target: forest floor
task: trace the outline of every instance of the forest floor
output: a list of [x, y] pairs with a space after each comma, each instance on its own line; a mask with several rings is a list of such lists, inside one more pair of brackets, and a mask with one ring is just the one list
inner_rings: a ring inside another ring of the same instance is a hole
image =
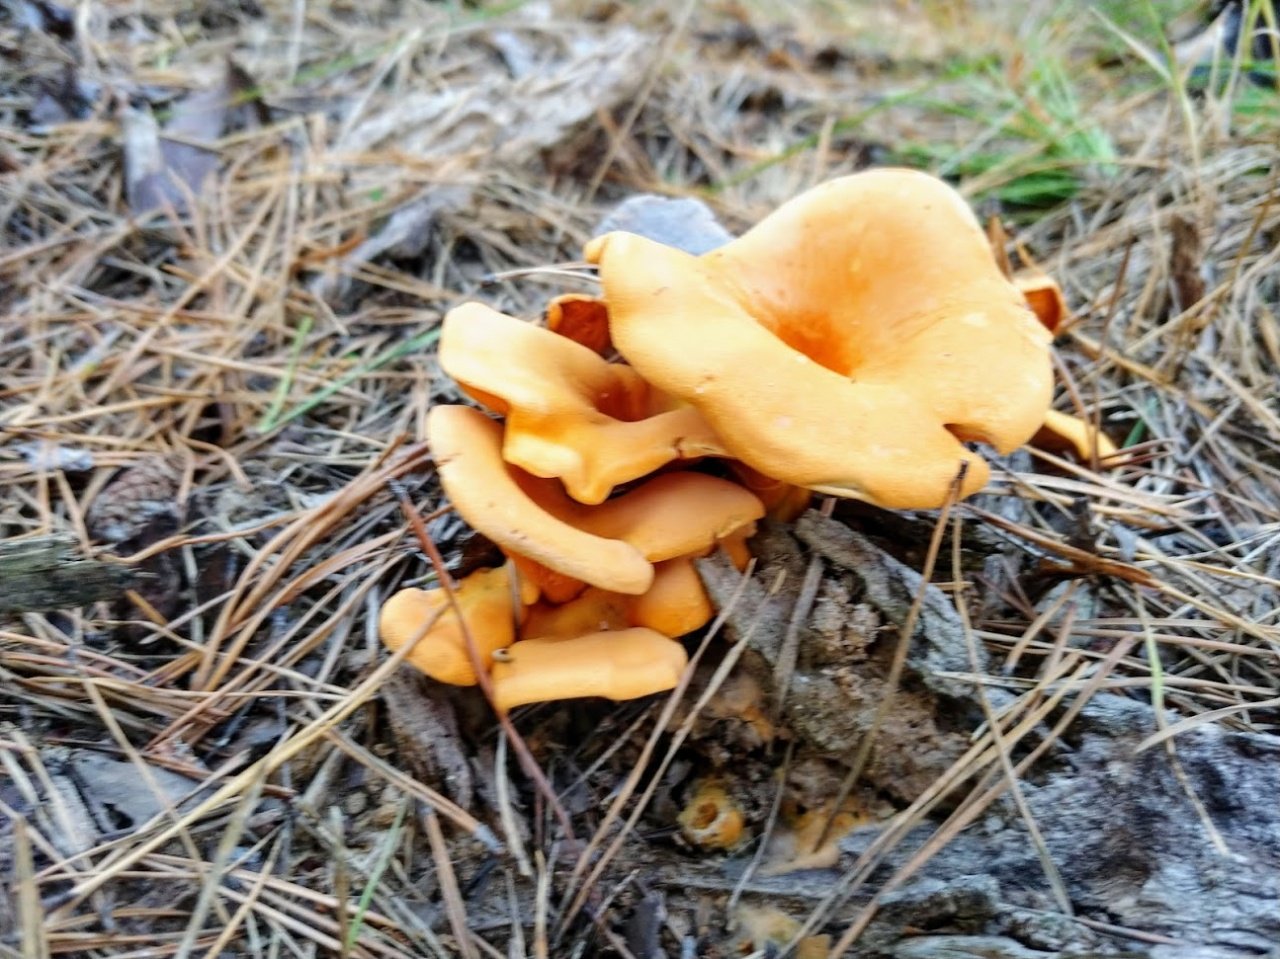
[[[145, 4], [6, 0], [0, 7], [0, 455], [0, 621], [0, 955], [17, 957], [986, 955], [1259, 955], [1280, 931], [1246, 909], [1227, 930], [1198, 919], [1196, 876], [1171, 879], [1170, 862], [1227, 863], [1237, 879], [1280, 866], [1274, 806], [1280, 688], [1280, 105], [1273, 68], [1209, 44], [1198, 68], [1170, 66], [1171, 45], [1203, 27], [1202, 3], [628, 3], [588, 0], [492, 4], [257, 0]], [[958, 186], [983, 220], [1003, 223], [1010, 259], [1045, 269], [1063, 286], [1072, 314], [1057, 338], [1059, 409], [1087, 417], [1129, 453], [1118, 466], [1024, 451], [997, 461], [988, 490], [942, 514], [840, 507], [762, 538], [752, 590], [717, 591], [730, 639], [791, 622], [811, 556], [823, 564], [786, 713], [778, 713], [723, 636], [691, 640], [701, 663], [675, 697], [543, 704], [513, 714], [518, 743], [503, 735], [479, 691], [428, 682], [390, 658], [375, 633], [381, 601], [431, 573], [402, 507], [420, 512], [451, 570], [474, 568], [489, 552], [443, 505], [422, 426], [431, 403], [460, 398], [433, 357], [443, 313], [470, 298], [535, 321], [552, 295], [597, 289], [580, 249], [613, 206], [638, 192], [702, 199], [735, 234], [809, 186], [867, 165], [926, 168]], [[742, 815], [742, 840], [701, 849], [687, 809], [728, 803]], [[984, 879], [953, 856], [976, 836], [1006, 859]], [[916, 623], [951, 665], [897, 658]], [[910, 603], [877, 601], [867, 562]], [[20, 581], [14, 556], [26, 549], [45, 564]], [[1275, 30], [1274, 5], [1251, 2], [1248, 15]], [[550, 793], [527, 776], [521, 753], [539, 763]]]

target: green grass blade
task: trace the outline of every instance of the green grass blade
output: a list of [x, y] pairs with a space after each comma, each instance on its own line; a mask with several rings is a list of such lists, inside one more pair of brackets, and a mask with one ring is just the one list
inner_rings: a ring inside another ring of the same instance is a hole
[[284, 414], [259, 427], [259, 433], [269, 432], [309, 412], [324, 402], [334, 394], [362, 377], [374, 372], [408, 354], [425, 348], [434, 344], [440, 336], [440, 331], [437, 327], [419, 334], [392, 347], [365, 363], [358, 366], [339, 377]]

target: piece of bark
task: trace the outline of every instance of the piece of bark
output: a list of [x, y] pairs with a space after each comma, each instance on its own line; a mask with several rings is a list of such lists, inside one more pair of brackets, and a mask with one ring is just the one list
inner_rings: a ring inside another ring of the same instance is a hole
[[135, 572], [120, 564], [84, 559], [79, 556], [76, 539], [68, 535], [56, 535], [0, 541], [0, 616], [29, 612], [44, 612], [85, 606], [99, 601], [116, 599], [136, 584]]
[[[935, 586], [924, 586], [921, 576], [839, 522], [810, 511], [795, 527], [769, 526], [752, 543], [760, 568], [747, 584], [722, 556], [697, 561], [714, 604], [724, 607], [736, 595], [725, 627], [731, 636], [751, 643], [741, 665], [766, 691], [775, 711], [782, 701], [781, 718], [806, 743], [823, 755], [851, 765], [874, 728], [874, 746], [864, 773], [866, 784], [909, 803], [934, 783], [967, 748], [967, 734], [980, 716], [970, 683], [947, 674], [970, 671], [964, 630], [952, 603]], [[923, 602], [907, 652], [904, 674], [894, 689], [890, 684], [891, 662], [912, 603], [923, 587]], [[807, 546], [823, 560], [821, 577], [811, 605], [801, 609], [801, 589], [809, 563], [802, 546]], [[785, 674], [786, 694], [780, 696], [778, 667], [790, 630], [796, 638], [796, 662]], [[892, 694], [892, 708], [880, 716], [881, 704]]]
[[387, 680], [381, 691], [389, 723], [403, 763], [418, 781], [434, 786], [438, 784], [448, 796], [464, 808], [470, 808], [474, 795], [474, 782], [452, 702], [443, 696], [444, 685], [428, 679], [408, 667], [403, 667]]
[[[1022, 790], [1078, 916], [1167, 937], [1203, 952], [1168, 951], [1160, 955], [1266, 955], [1280, 939], [1280, 753], [1280, 736], [1229, 731], [1212, 723], [1189, 730], [1175, 739], [1177, 757], [1185, 776], [1226, 846], [1225, 854], [1215, 845], [1162, 748], [1135, 753], [1136, 745], [1157, 726], [1149, 704], [1103, 693], [1083, 710], [1073, 731], [1078, 745], [1058, 766], [1027, 777]], [[931, 859], [916, 882], [951, 884], [983, 876], [998, 886], [1001, 906], [976, 932], [1014, 936], [1026, 947], [1053, 951], [1091, 947], [1096, 935], [1057, 913], [1024, 822], [1008, 800], [997, 804]], [[899, 868], [933, 829], [922, 826], [889, 855], [888, 868]], [[847, 865], [875, 838], [872, 830], [860, 831], [843, 840]], [[1158, 955], [1151, 946], [1123, 938], [1119, 942], [1138, 956]], [[1057, 918], [1056, 924], [1027, 922], [1030, 913]]]
[[[924, 584], [921, 574], [900, 562], [846, 525], [811, 510], [801, 516], [796, 523], [796, 533], [800, 540], [831, 562], [853, 574], [860, 581], [867, 602], [881, 611], [889, 621], [899, 625], [905, 624], [917, 596], [922, 596], [907, 662], [930, 690], [941, 695], [963, 699], [972, 695], [972, 683], [953, 678], [950, 674], [971, 672], [971, 661], [962, 623], [950, 599], [936, 586]], [[985, 666], [985, 652], [980, 647], [974, 651], [980, 669]]]

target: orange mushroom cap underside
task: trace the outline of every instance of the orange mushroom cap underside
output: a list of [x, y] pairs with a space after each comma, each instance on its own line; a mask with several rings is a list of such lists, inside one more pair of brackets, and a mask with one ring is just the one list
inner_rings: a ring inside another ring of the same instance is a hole
[[549, 330], [587, 347], [601, 356], [606, 356], [613, 350], [609, 332], [607, 306], [603, 298], [582, 294], [564, 294], [549, 301], [546, 308], [546, 323]]
[[630, 234], [610, 233], [589, 243], [586, 257], [599, 265], [615, 347], [654, 387], [697, 406], [731, 455], [782, 482], [898, 508], [936, 507], [944, 502], [962, 464], [968, 464], [962, 495], [981, 489], [989, 475], [987, 465], [963, 443], [981, 440], [1006, 453], [1026, 441], [1042, 423], [1053, 390], [1048, 331], [1039, 324], [1018, 289], [1002, 276], [970, 208], [946, 183], [915, 171], [877, 170], [829, 181], [784, 205], [739, 239], [699, 258]]
[[1027, 271], [1013, 277], [1013, 281], [1041, 324], [1052, 333], [1056, 334], [1070, 314], [1066, 299], [1058, 283], [1051, 277], [1039, 271]]
[[514, 643], [494, 666], [491, 674], [495, 707], [506, 710], [525, 703], [594, 696], [620, 701], [671, 689], [677, 684], [688, 660], [686, 651], [681, 644], [650, 629], [634, 628], [624, 630], [590, 633], [569, 639], [531, 639]]

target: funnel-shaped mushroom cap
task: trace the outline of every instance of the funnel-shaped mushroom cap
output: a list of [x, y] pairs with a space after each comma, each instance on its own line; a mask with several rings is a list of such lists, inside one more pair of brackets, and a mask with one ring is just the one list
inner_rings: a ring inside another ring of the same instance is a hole
[[492, 667], [494, 706], [503, 710], [527, 703], [592, 696], [604, 697], [615, 701], [635, 698], [670, 689], [676, 685], [687, 663], [687, 653], [682, 645], [650, 629], [634, 628], [624, 630], [590, 633], [570, 639], [531, 639], [514, 643]]
[[989, 476], [986, 463], [962, 443], [979, 439], [1006, 453], [1026, 441], [1040, 427], [1051, 396], [1050, 334], [1037, 321], [1017, 287], [1002, 276], [978, 223], [962, 198], [943, 182], [922, 173], [889, 168], [829, 181], [784, 205], [739, 239], [698, 258], [624, 232], [608, 234], [589, 243], [585, 255], [600, 266], [614, 346], [654, 387], [697, 406], [731, 455], [762, 473], [799, 486], [891, 507], [924, 508], [941, 506], [962, 463], [969, 464], [962, 495], [979, 490]]
[[501, 455], [502, 427], [479, 411], [461, 406], [443, 405], [432, 408], [427, 417], [427, 434], [443, 488], [462, 517], [474, 528], [504, 549], [527, 557], [574, 578], [620, 592], [641, 593], [648, 589], [653, 579], [653, 566], [637, 548], [619, 539], [588, 533], [553, 516], [526, 490], [534, 485], [504, 462]]
[[512, 590], [507, 568], [477, 570], [460, 582], [454, 591], [456, 611], [443, 588], [424, 590], [409, 587], [396, 593], [383, 604], [379, 617], [379, 633], [384, 644], [394, 652], [407, 643], [415, 643], [406, 661], [434, 679], [456, 685], [474, 685], [477, 681], [466, 646], [466, 634], [470, 635], [485, 666], [491, 665], [493, 652], [512, 644], [515, 639], [518, 597]]
[[1066, 298], [1057, 282], [1051, 277], [1041, 271], [1027, 271], [1013, 277], [1013, 282], [1022, 294], [1028, 305], [1043, 326], [1052, 333], [1057, 333], [1069, 314]]
[[468, 303], [449, 312], [443, 323], [439, 354], [442, 368], [476, 399], [507, 418], [502, 458], [538, 477], [561, 479], [571, 496], [583, 503], [602, 503], [614, 487], [646, 475], [678, 458], [722, 454], [723, 448], [697, 409], [657, 392], [626, 364], [609, 363], [586, 345], [476, 303]]
[[653, 585], [653, 563], [706, 551], [763, 516], [763, 506], [751, 492], [727, 480], [687, 471], [660, 475], [601, 505], [583, 505], [566, 496], [556, 481], [536, 478], [503, 462], [500, 449], [502, 428], [479, 411], [459, 406], [437, 406], [428, 414], [427, 432], [443, 486], [461, 517], [511, 555], [521, 557], [520, 570], [555, 602], [565, 601], [580, 590], [541, 575], [526, 560], [532, 560], [565, 577], [615, 592], [639, 595]]

